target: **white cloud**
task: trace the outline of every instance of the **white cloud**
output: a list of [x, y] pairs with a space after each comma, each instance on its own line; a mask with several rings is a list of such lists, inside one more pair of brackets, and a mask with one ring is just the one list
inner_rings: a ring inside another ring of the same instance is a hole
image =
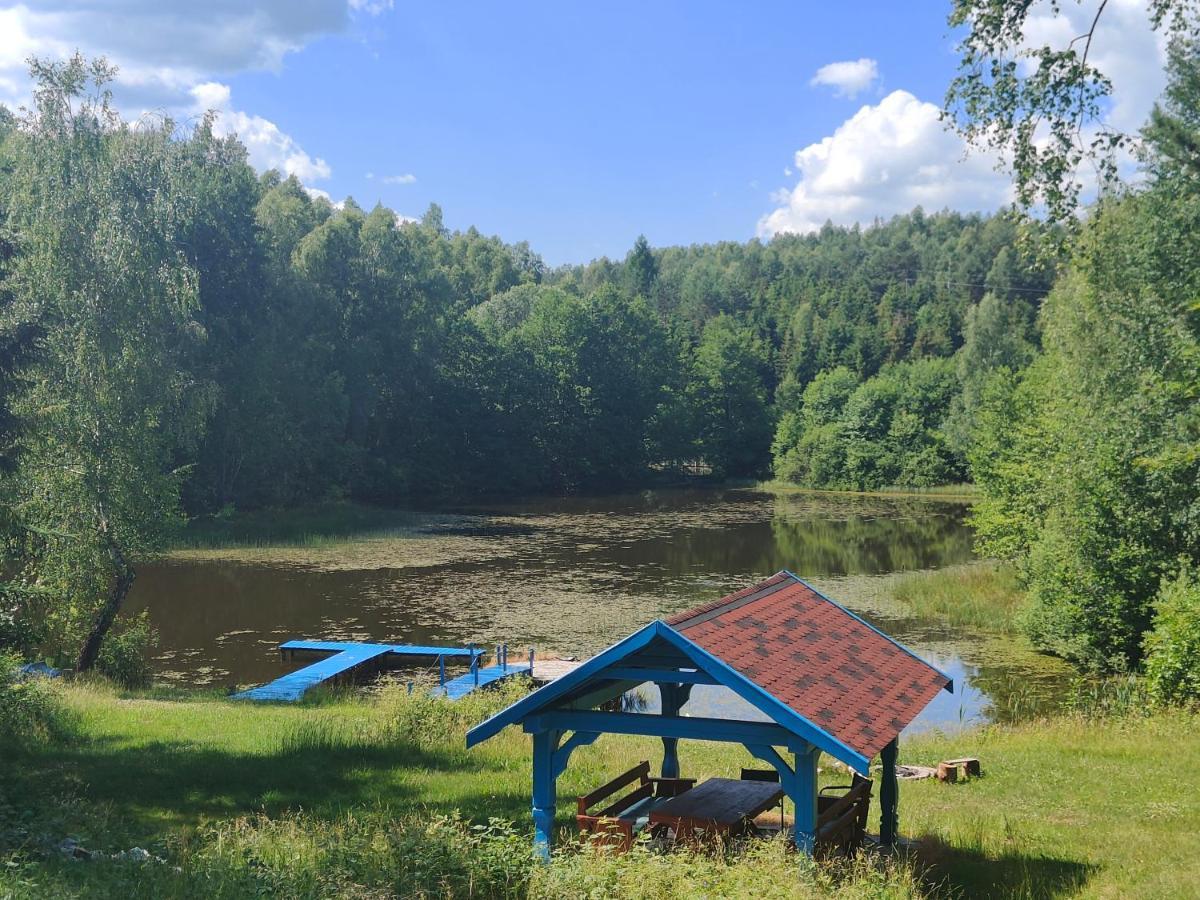
[[[382, 183], [389, 185], [407, 185], [415, 183], [417, 180], [416, 176], [410, 173], [402, 174], [389, 176], [385, 176], [381, 178]], [[369, 172], [368, 177], [371, 177]]]
[[918, 204], [931, 211], [943, 208], [990, 211], [1012, 200], [1008, 179], [994, 170], [993, 160], [977, 153], [965, 158], [963, 140], [943, 127], [936, 104], [921, 101], [906, 91], [896, 90], [875, 105], [864, 106], [831, 135], [796, 152], [794, 165], [801, 178], [795, 187], [775, 194], [779, 207], [759, 220], [757, 233], [765, 238], [781, 232], [807, 232], [819, 230], [827, 220], [839, 225], [862, 223], [908, 211]]
[[861, 58], [857, 60], [834, 62], [821, 67], [809, 82], [811, 86], [824, 85], [834, 87], [836, 96], [853, 98], [870, 86], [878, 77], [878, 63], [872, 58]]
[[394, 0], [349, 0], [349, 6], [352, 10], [374, 16], [379, 15], [394, 8]]
[[12, 106], [28, 104], [31, 91], [25, 65], [31, 55], [61, 59], [78, 49], [88, 56], [104, 55], [120, 70], [113, 88], [116, 105], [130, 119], [152, 110], [185, 120], [214, 108], [219, 114], [215, 127], [219, 134], [236, 133], [246, 146], [251, 164], [260, 169], [276, 168], [307, 183], [330, 177], [330, 165], [307, 152], [274, 122], [232, 107], [228, 88], [217, 77], [250, 70], [278, 70], [286, 56], [323, 35], [345, 31], [354, 12], [380, 13], [391, 4], [328, 0], [206, 0], [202, 13], [187, 0], [116, 0], [84, 2], [77, 0], [27, 0], [0, 9], [0, 101]]
[[287, 175], [294, 175], [303, 182], [326, 179], [333, 173], [324, 159], [310, 157], [291, 136], [281, 131], [276, 124], [264, 118], [231, 108], [230, 87], [216, 82], [206, 82], [195, 86], [191, 92], [195, 102], [194, 110], [198, 115], [213, 109], [217, 114], [213, 131], [219, 135], [236, 134], [239, 140], [246, 146], [250, 163], [259, 170], [276, 169]]

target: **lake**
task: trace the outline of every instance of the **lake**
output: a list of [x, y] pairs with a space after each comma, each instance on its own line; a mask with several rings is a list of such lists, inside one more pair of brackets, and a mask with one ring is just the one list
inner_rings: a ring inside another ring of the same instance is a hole
[[[720, 489], [653, 491], [603, 498], [536, 499], [430, 513], [397, 512], [395, 526], [331, 538], [309, 538], [296, 544], [179, 551], [166, 560], [143, 566], [129, 600], [130, 611], [147, 610], [162, 639], [154, 662], [158, 677], [187, 684], [230, 685], [268, 681], [286, 671], [275, 648], [281, 641], [299, 637], [421, 644], [509, 643], [511, 657], [520, 659], [532, 645], [540, 654], [588, 656], [653, 619], [721, 596], [786, 567], [903, 642], [955, 680], [955, 694], [942, 693], [912, 727], [948, 729], [1033, 710], [1061, 692], [1066, 669], [1017, 641], [916, 620], [891, 598], [889, 587], [899, 573], [967, 564], [974, 558], [965, 502], [938, 498]], [[697, 692], [687, 710], [696, 714], [741, 714], [740, 707], [712, 688]]]

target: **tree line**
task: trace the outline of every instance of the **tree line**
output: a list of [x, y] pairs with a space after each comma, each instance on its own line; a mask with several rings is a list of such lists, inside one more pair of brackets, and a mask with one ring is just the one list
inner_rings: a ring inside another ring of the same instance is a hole
[[35, 62], [36, 105], [28, 114], [0, 113], [0, 582], [0, 643], [77, 648], [77, 667], [93, 666], [143, 557], [162, 550], [185, 518], [339, 498], [394, 504], [502, 493], [606, 491], [656, 483], [699, 469], [721, 478], [777, 477], [808, 486], [860, 489], [976, 481], [984, 492], [976, 517], [984, 549], [1017, 564], [1033, 599], [1027, 627], [1041, 645], [1099, 669], [1138, 665], [1163, 580], [1184, 578], [1197, 556], [1194, 255], [1194, 54], [1176, 51], [1172, 91], [1148, 130], [1147, 185], [1108, 196], [1082, 228], [1038, 224], [1007, 210], [990, 216], [915, 211], [883, 223], [740, 243], [654, 249], [641, 237], [624, 258], [550, 269], [528, 245], [446, 228], [436, 205], [414, 223], [385, 208], [329, 203], [275, 172], [256, 174], [236, 138], [216, 136], [209, 118], [184, 131], [169, 121], [123, 122], [105, 90], [112, 73], [103, 61]]

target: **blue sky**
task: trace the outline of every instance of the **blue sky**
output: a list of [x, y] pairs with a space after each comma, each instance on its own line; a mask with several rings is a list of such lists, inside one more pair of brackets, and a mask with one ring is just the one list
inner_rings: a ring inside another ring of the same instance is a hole
[[[130, 0], [104, 6], [63, 0], [0, 7], [0, 100], [15, 104], [28, 95], [19, 64], [28, 54], [59, 55], [75, 48], [111, 56], [123, 69], [116, 97], [129, 114], [160, 108], [186, 119], [208, 106], [220, 109], [222, 126], [248, 141], [252, 163], [286, 169], [335, 201], [351, 195], [364, 207], [381, 201], [403, 215], [418, 216], [431, 201], [442, 205], [446, 224], [528, 241], [552, 264], [623, 255], [640, 232], [655, 245], [746, 239], [892, 215], [916, 205], [991, 210], [1008, 198], [1007, 183], [984, 157], [963, 158], [963, 147], [936, 121], [936, 107], [956, 64], [945, 20], [949, 2], [633, 3], [390, 3], [386, 0], [210, 0], [198, 16], [194, 2]], [[1137, 69], [1138, 50], [1156, 52], [1152, 36], [1134, 39], [1119, 17], [1141, 15], [1141, 0], [1116, 0], [1108, 51], [1116, 68]], [[1133, 74], [1125, 116], [1142, 116], [1160, 81]], [[1070, 28], [1080, 5], [1063, 16], [1045, 15], [1038, 27], [1050, 35]]]

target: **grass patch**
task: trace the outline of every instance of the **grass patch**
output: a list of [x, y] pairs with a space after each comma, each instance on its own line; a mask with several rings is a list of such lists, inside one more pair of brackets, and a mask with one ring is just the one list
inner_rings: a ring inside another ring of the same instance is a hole
[[[0, 897], [564, 897], [906, 897], [929, 896], [1064, 897], [1186, 897], [1200, 878], [1192, 843], [1200, 821], [1200, 743], [1194, 740], [1197, 716], [1170, 710], [1147, 715], [1070, 714], [1047, 720], [909, 740], [902, 745], [903, 761], [925, 763], [966, 753], [982, 758], [985, 777], [955, 786], [913, 781], [901, 787], [901, 831], [921, 840], [916, 859], [811, 865], [770, 841], [724, 851], [659, 854], [644, 850], [616, 857], [567, 846], [548, 869], [530, 862], [529, 737], [512, 728], [474, 751], [464, 749], [464, 730], [515, 696], [499, 692], [452, 704], [389, 687], [373, 695], [332, 695], [313, 705], [254, 705], [206, 695], [122, 692], [98, 682], [61, 688], [76, 733], [69, 739], [17, 748], [0, 742]], [[560, 782], [559, 823], [564, 835], [572, 834], [572, 799], [642, 759], [660, 759], [661, 741], [607, 735], [576, 753]], [[733, 776], [752, 759], [739, 747], [683, 741], [679, 749], [685, 774]], [[69, 862], [57, 848], [68, 835], [90, 849], [112, 854], [137, 845], [162, 860], [103, 859]], [[825, 760], [824, 783], [845, 781]]]
[[963, 565], [897, 576], [892, 590], [893, 597], [909, 607], [915, 617], [952, 625], [1006, 632], [1018, 632], [1017, 615], [1025, 600], [1012, 567], [990, 560], [984, 560]]
[[197, 518], [189, 521], [174, 543], [173, 549], [202, 549], [280, 547], [320, 547], [352, 537], [375, 536], [408, 536], [418, 534], [432, 524], [444, 522], [454, 517], [343, 502], [276, 510], [268, 509]]
[[754, 489], [763, 492], [781, 494], [797, 493], [804, 494], [824, 494], [848, 496], [879, 497], [917, 497], [958, 501], [972, 501], [978, 496], [978, 489], [974, 484], [966, 483], [925, 487], [895, 486], [863, 491], [841, 490], [808, 487], [776, 479], [755, 483]]

